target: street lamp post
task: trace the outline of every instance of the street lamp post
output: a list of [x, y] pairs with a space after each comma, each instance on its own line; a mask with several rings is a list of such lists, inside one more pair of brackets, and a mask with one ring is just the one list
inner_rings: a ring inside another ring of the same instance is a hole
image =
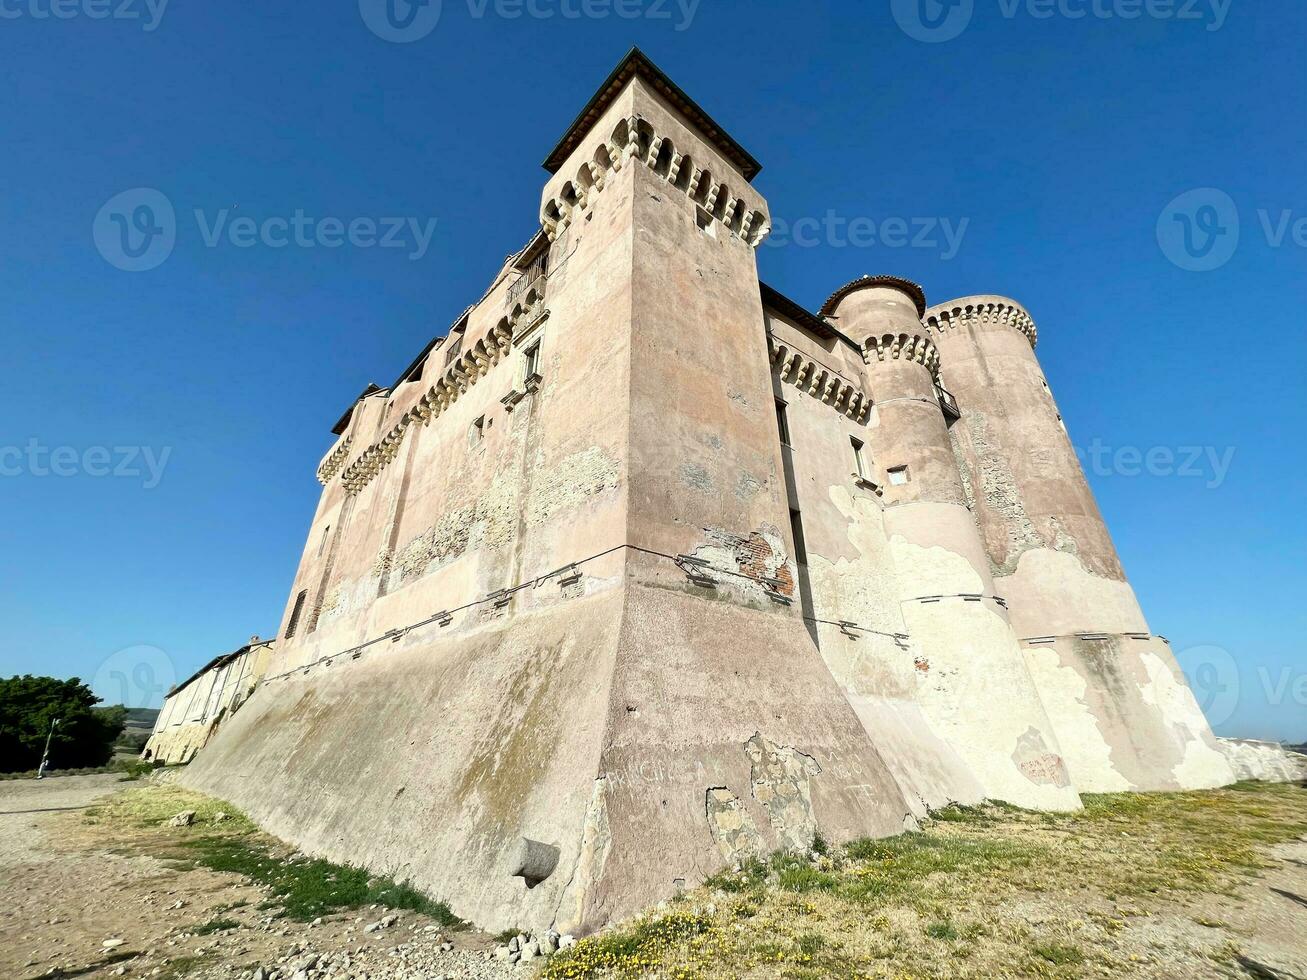
[[54, 732], [61, 721], [56, 718], [52, 722], [36, 779], [43, 779], [46, 768], [48, 764], [50, 748]]

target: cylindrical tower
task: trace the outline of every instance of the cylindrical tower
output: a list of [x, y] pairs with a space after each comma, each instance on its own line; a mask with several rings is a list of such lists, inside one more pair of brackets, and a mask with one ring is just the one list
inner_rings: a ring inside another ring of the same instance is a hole
[[924, 314], [930, 337], [940, 349], [944, 382], [957, 398], [961, 416], [951, 431], [968, 498], [981, 528], [997, 594], [1006, 600], [1031, 675], [1054, 723], [1076, 786], [1083, 792], [1210, 787], [1230, 781], [1230, 771], [1165, 639], [1151, 634], [1080, 464], [1034, 350], [1038, 333], [1028, 313], [1011, 299], [984, 294], [933, 307]]
[[1080, 632], [1147, 633], [1148, 625], [1133, 593], [1034, 351], [1037, 333], [1029, 314], [1014, 301], [996, 296], [975, 296], [931, 308], [925, 315], [931, 336], [941, 351], [946, 382], [962, 408], [961, 424], [954, 427], [954, 437], [967, 466], [973, 506], [982, 530], [1000, 592], [1009, 602], [1013, 621], [1022, 639]]
[[1032, 681], [1002, 602], [996, 597], [984, 543], [968, 505], [936, 382], [940, 358], [922, 323], [925, 297], [917, 285], [891, 277], [866, 277], [841, 288], [821, 310], [839, 330], [862, 347], [865, 378], [875, 406], [867, 429], [876, 477], [883, 481], [885, 530], [890, 538], [904, 618], [917, 654], [918, 698], [927, 719], [969, 765], [987, 796], [1041, 809], [1072, 809], [1079, 805], [1053, 728]]

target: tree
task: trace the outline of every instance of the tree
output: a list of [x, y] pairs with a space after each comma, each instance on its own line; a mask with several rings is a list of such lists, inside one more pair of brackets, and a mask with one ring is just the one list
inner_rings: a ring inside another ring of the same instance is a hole
[[126, 711], [120, 707], [97, 709], [100, 700], [78, 677], [69, 680], [26, 675], [0, 680], [0, 772], [20, 772], [34, 770], [39, 766], [52, 723], [58, 720], [50, 746], [50, 769], [87, 768], [103, 766], [112, 758], [114, 743], [125, 727]]

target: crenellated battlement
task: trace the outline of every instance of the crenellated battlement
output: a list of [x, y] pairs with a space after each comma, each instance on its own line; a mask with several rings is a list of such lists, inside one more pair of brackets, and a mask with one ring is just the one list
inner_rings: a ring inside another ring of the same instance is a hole
[[878, 337], [872, 337], [867, 340], [864, 355], [870, 365], [873, 352], [878, 361], [901, 360], [915, 362], [926, 367], [934, 378], [938, 379], [940, 368], [940, 354], [938, 349], [928, 337], [918, 335], [900, 334], [885, 334]]
[[1014, 301], [1004, 297], [983, 295], [966, 297], [932, 307], [924, 313], [924, 321], [931, 330], [943, 332], [958, 326], [969, 320], [977, 320], [983, 323], [1000, 323], [1013, 327], [1026, 336], [1033, 349], [1037, 344], [1037, 327], [1027, 311]]
[[574, 177], [563, 184], [557, 194], [543, 203], [541, 222], [550, 241], [555, 241], [581, 216], [590, 209], [609, 181], [610, 176], [633, 162], [646, 166], [671, 186], [685, 194], [733, 235], [756, 248], [770, 232], [770, 219], [762, 209], [751, 206], [745, 198], [735, 194], [728, 183], [697, 163], [690, 154], [679, 149], [670, 134], [660, 132], [642, 115], [634, 114], [619, 121], [608, 138], [598, 142], [590, 159], [581, 163]]

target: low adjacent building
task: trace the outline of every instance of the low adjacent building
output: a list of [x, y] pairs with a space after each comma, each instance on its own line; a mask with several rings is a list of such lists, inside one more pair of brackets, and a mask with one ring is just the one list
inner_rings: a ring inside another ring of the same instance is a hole
[[246, 645], [235, 651], [218, 657], [168, 694], [142, 756], [144, 760], [172, 764], [188, 763], [209, 740], [228, 716], [236, 712], [252, 693], [266, 672], [274, 649], [274, 641], [261, 639], [255, 635]]

